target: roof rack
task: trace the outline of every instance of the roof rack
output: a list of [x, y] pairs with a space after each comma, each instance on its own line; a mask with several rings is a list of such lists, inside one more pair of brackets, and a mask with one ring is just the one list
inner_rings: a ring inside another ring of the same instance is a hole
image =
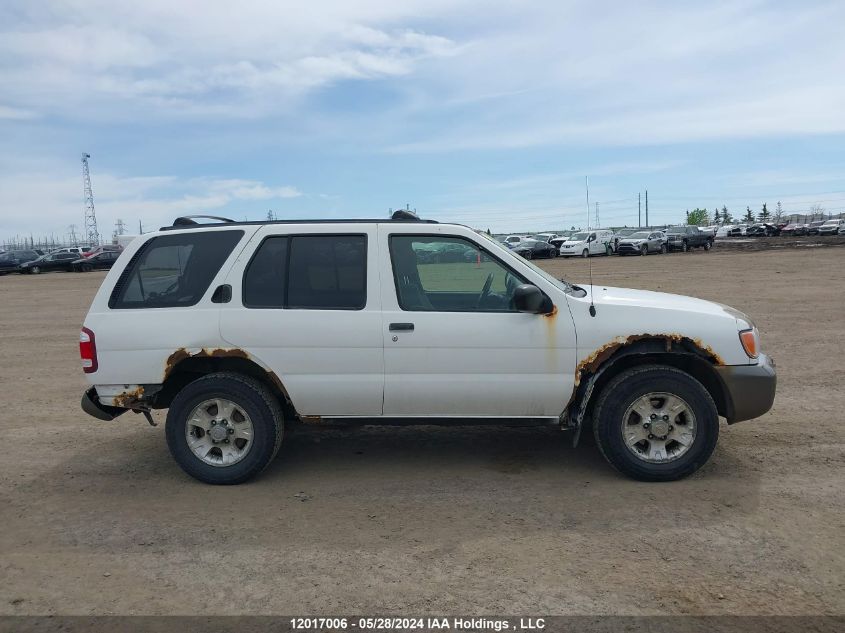
[[[307, 219], [240, 221], [218, 216], [204, 215], [197, 215], [181, 216], [175, 219], [172, 225], [163, 227], [159, 230], [165, 231], [177, 229], [202, 228], [213, 226], [219, 223], [227, 225], [238, 226], [301, 224], [329, 224], [384, 223], [395, 222], [399, 223], [410, 222], [416, 222], [428, 224], [439, 224], [436, 220], [421, 219], [412, 211], [400, 209], [394, 212], [390, 218], [356, 218], [334, 219]], [[209, 219], [218, 221], [214, 223], [198, 223], [194, 219]]]
[[178, 217], [173, 221], [173, 226], [186, 226], [197, 225], [200, 224], [194, 220], [196, 219], [210, 219], [217, 220], [224, 223], [234, 223], [235, 221], [231, 219], [219, 216], [205, 215], [190, 215]]

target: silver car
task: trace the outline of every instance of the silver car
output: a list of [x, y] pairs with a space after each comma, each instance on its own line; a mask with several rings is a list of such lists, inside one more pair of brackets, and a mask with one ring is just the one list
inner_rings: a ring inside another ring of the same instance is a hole
[[622, 255], [632, 254], [647, 255], [650, 253], [665, 253], [667, 250], [665, 234], [659, 231], [638, 231], [625, 238], [620, 240], [617, 249], [617, 254]]

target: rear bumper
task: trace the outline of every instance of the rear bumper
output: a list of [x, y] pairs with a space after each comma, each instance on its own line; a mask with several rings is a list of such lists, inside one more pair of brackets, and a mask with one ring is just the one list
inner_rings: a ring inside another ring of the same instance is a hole
[[716, 369], [726, 389], [727, 413], [726, 417], [729, 424], [760, 417], [771, 409], [775, 396], [777, 381], [775, 363], [770, 357], [761, 354], [756, 365], [738, 365], [717, 367]]
[[105, 405], [100, 402], [99, 397], [94, 387], [91, 387], [85, 391], [82, 397], [81, 404], [83, 411], [96, 418], [102, 420], [109, 421], [114, 419], [129, 409]]

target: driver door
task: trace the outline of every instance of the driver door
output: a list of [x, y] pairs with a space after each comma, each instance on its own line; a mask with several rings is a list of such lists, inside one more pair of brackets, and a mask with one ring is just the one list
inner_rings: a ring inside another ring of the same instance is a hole
[[379, 224], [381, 268], [385, 376], [384, 389], [384, 417], [423, 417], [558, 418], [571, 392], [572, 363], [575, 344], [574, 329], [567, 307], [559, 304], [556, 316], [515, 312], [512, 306], [513, 290], [528, 279], [502, 258], [470, 237], [445, 233], [419, 234], [420, 226]]

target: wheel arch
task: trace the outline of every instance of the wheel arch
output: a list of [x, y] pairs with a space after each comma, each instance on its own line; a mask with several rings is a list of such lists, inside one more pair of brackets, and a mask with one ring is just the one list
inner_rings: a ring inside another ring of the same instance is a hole
[[218, 348], [209, 350], [204, 348], [194, 353], [182, 348], [172, 354], [167, 361], [161, 388], [155, 395], [154, 408], [167, 408], [179, 391], [192, 382], [206, 375], [221, 372], [231, 372], [251, 377], [267, 387], [281, 405], [286, 418], [291, 419], [299, 417], [287, 390], [277, 375], [243, 350]]
[[584, 419], [592, 416], [593, 409], [603, 388], [619, 374], [633, 367], [657, 364], [670, 366], [685, 372], [700, 382], [713, 400], [720, 416], [731, 419], [733, 412], [733, 404], [728, 390], [715, 368], [725, 364], [720, 357], [698, 341], [678, 335], [645, 335], [630, 337], [624, 342], [614, 342], [596, 351], [579, 364], [576, 374], [576, 388], [568, 408], [569, 425], [579, 429]]

